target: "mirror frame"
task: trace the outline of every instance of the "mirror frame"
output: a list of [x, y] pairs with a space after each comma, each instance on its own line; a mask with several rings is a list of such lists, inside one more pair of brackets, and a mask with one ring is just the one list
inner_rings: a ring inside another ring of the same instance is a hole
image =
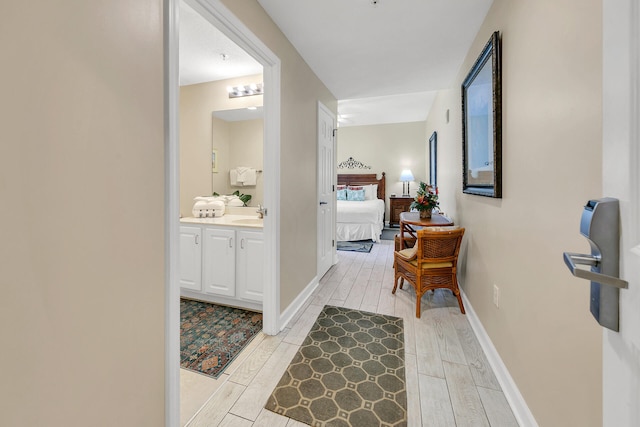
[[429, 184], [436, 188], [437, 188], [437, 133], [438, 132], [434, 131], [429, 139]]
[[[501, 59], [500, 36], [498, 30], [492, 34], [490, 39], [475, 62], [462, 84], [462, 125], [463, 193], [496, 198], [502, 198], [502, 157], [501, 106]], [[492, 84], [492, 97], [493, 145], [493, 163], [492, 184], [486, 185], [469, 184], [469, 177], [470, 173], [468, 149], [474, 141], [467, 134], [469, 126], [469, 118], [467, 107], [473, 99], [469, 98], [468, 90], [473, 85], [475, 77], [488, 66], [491, 66]]]

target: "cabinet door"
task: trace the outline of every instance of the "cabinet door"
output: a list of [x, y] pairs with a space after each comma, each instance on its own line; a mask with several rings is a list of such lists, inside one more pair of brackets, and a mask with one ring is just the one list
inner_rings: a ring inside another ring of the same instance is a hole
[[243, 299], [262, 302], [263, 298], [264, 254], [263, 256], [264, 249], [263, 232], [237, 231], [238, 244], [237, 259], [237, 296]]
[[204, 228], [203, 256], [203, 290], [208, 293], [225, 296], [235, 296], [235, 230], [224, 230], [212, 228]]
[[202, 231], [200, 227], [188, 226], [180, 226], [180, 286], [183, 288], [197, 291], [201, 291], [202, 287], [202, 272], [201, 268], [202, 246]]

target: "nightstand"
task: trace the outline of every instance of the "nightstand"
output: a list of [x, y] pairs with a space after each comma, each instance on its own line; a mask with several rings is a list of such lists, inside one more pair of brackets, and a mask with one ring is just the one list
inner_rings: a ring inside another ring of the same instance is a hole
[[390, 217], [389, 226], [393, 227], [394, 225], [399, 226], [400, 220], [400, 213], [410, 211], [410, 206], [414, 198], [410, 196], [391, 196], [389, 200], [390, 200]]

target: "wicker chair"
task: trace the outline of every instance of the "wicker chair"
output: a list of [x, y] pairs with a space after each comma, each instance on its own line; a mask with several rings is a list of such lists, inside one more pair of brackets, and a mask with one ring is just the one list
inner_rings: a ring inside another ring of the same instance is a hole
[[395, 275], [392, 293], [396, 292], [399, 279], [401, 290], [405, 279], [416, 289], [416, 317], [420, 319], [421, 311], [420, 307], [422, 295], [428, 291], [438, 288], [449, 288], [457, 298], [461, 312], [465, 313], [457, 281], [457, 261], [465, 228], [426, 227], [417, 231], [417, 244], [412, 248], [394, 252], [394, 263]]

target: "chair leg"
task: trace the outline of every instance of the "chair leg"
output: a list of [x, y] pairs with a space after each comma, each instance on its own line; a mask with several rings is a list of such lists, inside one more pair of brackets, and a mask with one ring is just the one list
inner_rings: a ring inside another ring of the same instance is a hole
[[454, 273], [452, 278], [453, 282], [453, 288], [452, 290], [458, 301], [461, 313], [466, 315], [465, 311], [461, 297], [460, 291], [457, 282], [457, 275]]
[[399, 276], [396, 275], [394, 278], [394, 286], [392, 290], [392, 294], [395, 294], [398, 286], [398, 282]]
[[416, 288], [416, 318], [420, 318], [421, 316], [421, 303], [422, 293], [419, 293]]
[[466, 314], [465, 311], [461, 297], [460, 292], [457, 288], [454, 292], [454, 294], [457, 298], [459, 304], [460, 310], [462, 314]]
[[400, 289], [403, 289], [404, 279], [403, 277], [400, 277], [400, 283], [399, 285]]

